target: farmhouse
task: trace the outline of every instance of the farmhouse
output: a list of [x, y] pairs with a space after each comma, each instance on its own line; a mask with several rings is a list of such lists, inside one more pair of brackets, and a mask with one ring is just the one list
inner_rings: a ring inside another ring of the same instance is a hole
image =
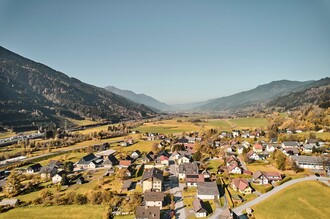
[[203, 200], [219, 199], [220, 196], [219, 191], [217, 185], [215, 181], [211, 182], [202, 182], [197, 184], [197, 194], [198, 198], [202, 199]]
[[330, 167], [330, 159], [326, 157], [308, 156], [293, 156], [292, 158], [300, 168], [311, 169], [322, 169], [325, 167]]

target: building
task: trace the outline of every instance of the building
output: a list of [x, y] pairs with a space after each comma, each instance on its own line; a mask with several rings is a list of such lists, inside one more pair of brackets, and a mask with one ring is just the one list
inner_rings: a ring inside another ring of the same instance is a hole
[[163, 171], [157, 168], [152, 168], [149, 170], [145, 170], [142, 177], [142, 188], [143, 192], [148, 191], [158, 191], [158, 192], [162, 191], [163, 175]]
[[193, 200], [192, 206], [193, 204], [193, 209], [195, 213], [195, 217], [197, 218], [202, 217], [206, 217], [208, 212], [207, 211], [203, 206], [203, 204], [202, 200], [197, 197]]
[[250, 188], [248, 181], [246, 180], [248, 179], [242, 178], [236, 178], [232, 181], [231, 185], [233, 189], [233, 190], [238, 191], [243, 194], [251, 194], [252, 192], [251, 186]]
[[179, 176], [179, 180], [185, 180], [187, 175], [197, 175], [198, 177], [199, 172], [199, 168], [196, 162], [192, 162], [194, 163], [185, 163], [179, 164], [178, 168]]
[[205, 181], [204, 176], [204, 174], [193, 174], [189, 175], [186, 175], [186, 180], [185, 178], [186, 184], [189, 187], [197, 187], [197, 184], [201, 182], [204, 182]]
[[282, 146], [283, 150], [285, 148], [295, 147], [299, 147], [299, 143], [295, 141], [287, 141], [283, 142], [281, 146]]
[[55, 184], [61, 183], [63, 176], [67, 174], [67, 172], [63, 170], [59, 172], [52, 177], [52, 181], [54, 185]]
[[328, 157], [307, 156], [292, 156], [291, 158], [293, 159], [300, 168], [309, 169], [316, 169], [321, 170], [325, 168], [330, 167], [330, 158]]
[[153, 207], [154, 206], [162, 208], [164, 199], [164, 193], [160, 192], [157, 192], [148, 191], [144, 192], [144, 197], [145, 205], [149, 207]]
[[263, 184], [271, 184], [272, 182], [276, 182], [282, 180], [282, 179], [281, 175], [277, 172], [262, 172], [258, 170], [253, 175], [253, 181], [254, 183]]
[[253, 151], [257, 153], [262, 153], [263, 149], [262, 145], [260, 144], [255, 144], [253, 147]]
[[219, 199], [220, 197], [220, 196], [219, 192], [218, 187], [215, 181], [211, 182], [206, 182], [198, 183], [197, 186], [197, 197], [203, 200], [208, 200]]
[[105, 156], [105, 159], [104, 159], [102, 164], [104, 167], [108, 167], [109, 168], [113, 167], [119, 164], [119, 162], [114, 155], [110, 154], [112, 155]]
[[77, 168], [86, 169], [87, 169], [89, 164], [93, 161], [97, 159], [99, 159], [92, 153], [90, 154], [89, 154], [80, 159], [76, 164]]
[[34, 173], [39, 172], [41, 170], [42, 166], [38, 163], [33, 165], [32, 165], [27, 168], [26, 172], [31, 174]]
[[160, 207], [158, 207], [138, 206], [136, 210], [135, 219], [160, 219]]

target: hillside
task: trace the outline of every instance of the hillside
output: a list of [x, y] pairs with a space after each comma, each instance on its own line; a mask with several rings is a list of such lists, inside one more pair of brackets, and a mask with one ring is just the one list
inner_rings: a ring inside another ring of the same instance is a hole
[[113, 86], [108, 86], [104, 88], [116, 94], [124, 97], [136, 103], [143, 104], [147, 106], [161, 111], [166, 111], [174, 109], [170, 106], [164, 103], [159, 101], [154, 98], [144, 94], [136, 94], [135, 92], [128, 90], [122, 90]]
[[283, 107], [285, 110], [299, 108], [309, 104], [321, 106], [319, 107], [324, 108], [330, 107], [330, 78], [325, 78], [320, 80], [319, 80], [312, 83], [307, 86], [302, 90], [285, 95], [277, 98], [269, 102], [266, 106], [273, 107]]
[[44, 65], [25, 58], [14, 53], [0, 46], [0, 122], [4, 125], [12, 127], [23, 126], [32, 126], [38, 123], [48, 123], [52, 121], [59, 125], [62, 122], [64, 117], [68, 117], [78, 119], [85, 117], [96, 119], [104, 119], [116, 122], [121, 120], [130, 119], [136, 119], [151, 116], [155, 114], [152, 110], [143, 105], [134, 103], [105, 89], [96, 87], [82, 82], [77, 79], [69, 77], [65, 74], [52, 69]]
[[238, 93], [230, 96], [214, 99], [201, 106], [195, 108], [195, 110], [204, 111], [217, 111], [236, 110], [240, 110], [247, 107], [257, 107], [264, 106], [266, 102], [272, 99], [289, 93], [301, 89], [309, 84], [313, 82], [313, 81], [300, 82], [296, 81], [282, 80], [280, 81], [274, 81], [268, 84], [261, 85], [251, 90]]

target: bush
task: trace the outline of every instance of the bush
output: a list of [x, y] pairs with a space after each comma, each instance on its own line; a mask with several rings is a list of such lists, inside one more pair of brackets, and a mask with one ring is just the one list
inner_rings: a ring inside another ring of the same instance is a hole
[[75, 204], [79, 204], [82, 205], [87, 203], [87, 199], [86, 195], [80, 194], [76, 194], [76, 196], [74, 198], [74, 202]]

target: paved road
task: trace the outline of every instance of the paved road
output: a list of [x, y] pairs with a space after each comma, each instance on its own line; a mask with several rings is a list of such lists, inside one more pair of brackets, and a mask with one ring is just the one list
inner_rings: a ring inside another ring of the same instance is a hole
[[326, 183], [330, 178], [328, 177], [321, 177], [311, 176], [309, 177], [301, 178], [289, 181], [277, 187], [266, 193], [261, 195], [257, 198], [238, 207], [233, 209], [234, 212], [238, 215], [242, 215], [242, 211], [266, 199], [285, 188], [294, 184], [306, 181], [313, 180], [325, 181]]

